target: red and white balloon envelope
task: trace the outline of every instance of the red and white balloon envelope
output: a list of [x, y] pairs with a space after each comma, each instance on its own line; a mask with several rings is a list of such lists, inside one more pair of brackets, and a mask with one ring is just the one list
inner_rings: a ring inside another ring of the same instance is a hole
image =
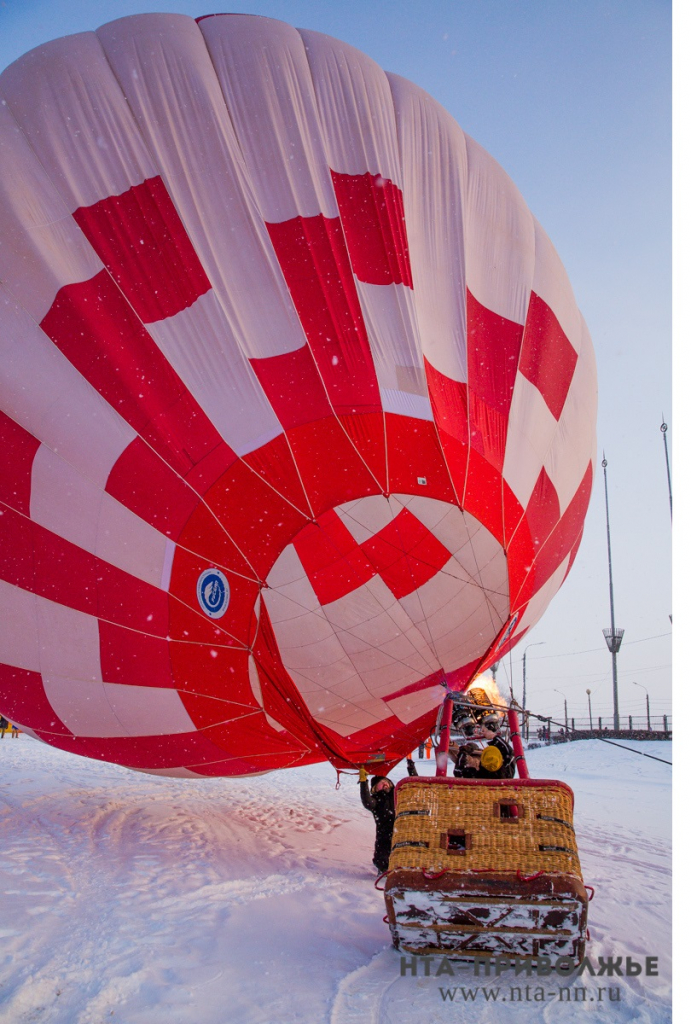
[[559, 257], [508, 176], [429, 95], [341, 41], [262, 17], [154, 15], [132, 16], [34, 49], [0, 75], [0, 512], [0, 713], [48, 743], [84, 755], [167, 775], [240, 776], [327, 759], [338, 767], [370, 760], [386, 770], [431, 730], [446, 685], [461, 690], [537, 622], [568, 573], [579, 545], [593, 478], [597, 379], [592, 345]]

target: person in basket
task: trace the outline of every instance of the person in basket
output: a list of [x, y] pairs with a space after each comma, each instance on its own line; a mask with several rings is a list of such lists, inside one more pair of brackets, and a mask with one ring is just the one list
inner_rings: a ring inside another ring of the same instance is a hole
[[480, 778], [479, 772], [481, 763], [481, 751], [479, 745], [473, 742], [469, 742], [460, 747], [454, 769], [454, 776], [462, 778]]
[[482, 738], [488, 742], [482, 753], [480, 761], [479, 778], [489, 778], [498, 779], [511, 778], [515, 773], [515, 759], [512, 751], [507, 742], [499, 735], [499, 731], [501, 723], [498, 715], [490, 713], [481, 718], [480, 731]]

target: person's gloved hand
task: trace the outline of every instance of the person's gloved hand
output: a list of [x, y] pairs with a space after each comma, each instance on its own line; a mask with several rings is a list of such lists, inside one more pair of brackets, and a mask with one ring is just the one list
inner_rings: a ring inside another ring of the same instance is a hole
[[368, 778], [368, 773], [364, 767], [360, 767], [359, 772], [359, 782], [366, 782]]

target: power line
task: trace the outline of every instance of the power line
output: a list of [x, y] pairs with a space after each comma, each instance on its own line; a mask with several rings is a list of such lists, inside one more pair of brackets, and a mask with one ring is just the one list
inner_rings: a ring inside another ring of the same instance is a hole
[[[556, 676], [550, 675], [547, 677], [550, 681], [559, 680], [563, 681], [572, 680], [582, 681], [589, 680], [593, 682], [605, 681], [607, 678], [607, 674], [601, 671], [590, 673], [573, 673], [560, 676]], [[632, 675], [640, 675], [672, 667], [670, 662], [660, 665], [639, 667], [635, 669], [627, 669], [621, 676]], [[534, 687], [535, 692], [542, 692], [539, 687]], [[538, 681], [543, 681], [545, 677], [540, 677]]]
[[[603, 650], [602, 646], [594, 649], [589, 649], [576, 652], [568, 652], [560, 654], [543, 656], [533, 656], [532, 661], [558, 658], [565, 657], [570, 657], [587, 653], [601, 652]], [[627, 646], [672, 635], [672, 630], [665, 633], [633, 641], [624, 641], [621, 646]]]

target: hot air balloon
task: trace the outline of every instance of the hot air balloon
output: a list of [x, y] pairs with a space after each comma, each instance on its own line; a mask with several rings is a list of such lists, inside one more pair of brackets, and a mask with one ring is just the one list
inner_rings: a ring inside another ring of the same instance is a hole
[[343, 42], [263, 17], [154, 15], [131, 16], [36, 48], [0, 75], [0, 608], [0, 713], [57, 748], [154, 773], [193, 777], [249, 775], [327, 759], [337, 767], [366, 763], [386, 770], [429, 733], [447, 690], [462, 691], [535, 625], [568, 574], [579, 546], [593, 478], [597, 381], [592, 344], [558, 255], [508, 176], [427, 93]]

